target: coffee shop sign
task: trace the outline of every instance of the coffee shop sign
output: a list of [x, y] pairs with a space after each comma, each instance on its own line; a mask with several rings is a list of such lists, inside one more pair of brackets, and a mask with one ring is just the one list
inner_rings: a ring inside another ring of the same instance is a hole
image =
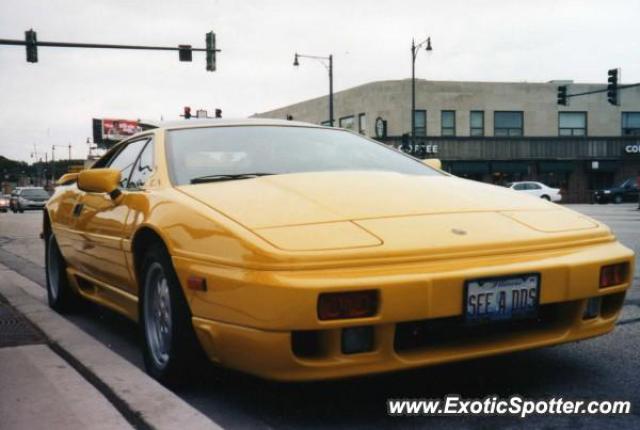
[[625, 153], [630, 154], [640, 154], [640, 144], [629, 144], [624, 147]]

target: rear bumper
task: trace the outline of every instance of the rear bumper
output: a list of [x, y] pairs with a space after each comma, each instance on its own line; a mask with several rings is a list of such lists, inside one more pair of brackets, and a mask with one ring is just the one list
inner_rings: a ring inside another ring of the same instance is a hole
[[[270, 379], [299, 380], [334, 378], [411, 368], [516, 351], [574, 341], [604, 334], [613, 329], [629, 282], [605, 289], [599, 289], [599, 276], [602, 265], [628, 261], [633, 274], [634, 253], [617, 242], [613, 241], [576, 248], [498, 256], [490, 256], [397, 265], [328, 270], [262, 271], [225, 267], [174, 257], [174, 265], [182, 285], [187, 285], [186, 279], [193, 274], [207, 278], [208, 292], [185, 291], [194, 317], [193, 323], [200, 342], [212, 361]], [[541, 279], [540, 301], [541, 319], [507, 331], [491, 325], [482, 336], [471, 336], [458, 326], [463, 307], [463, 295], [465, 279], [539, 272]], [[317, 318], [317, 299], [321, 292], [358, 290], [375, 289], [380, 292], [380, 310], [374, 317], [320, 322]], [[358, 354], [342, 354], [341, 342], [344, 327], [372, 326], [374, 347], [372, 351]], [[312, 354], [293, 353], [292, 333], [316, 332], [316, 348]], [[585, 321], [582, 317], [588, 298], [603, 296], [603, 312], [596, 318]], [[444, 325], [446, 330], [454, 328], [461, 336], [420, 337], [419, 332]], [[416, 328], [416, 340], [406, 337]]]

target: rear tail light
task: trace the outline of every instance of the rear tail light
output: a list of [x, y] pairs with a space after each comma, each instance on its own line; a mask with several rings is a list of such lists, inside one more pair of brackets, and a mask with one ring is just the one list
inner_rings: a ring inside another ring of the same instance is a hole
[[625, 262], [611, 265], [603, 266], [600, 273], [600, 288], [603, 288], [623, 284], [626, 280], [629, 268], [629, 264]]
[[374, 290], [339, 293], [323, 293], [319, 296], [317, 308], [318, 318], [321, 320], [330, 320], [369, 317], [376, 314], [378, 307], [378, 292]]

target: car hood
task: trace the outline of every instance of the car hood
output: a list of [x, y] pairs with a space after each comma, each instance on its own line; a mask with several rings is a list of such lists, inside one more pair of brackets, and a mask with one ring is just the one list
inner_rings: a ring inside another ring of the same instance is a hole
[[[375, 247], [385, 244], [396, 248], [425, 246], [425, 236], [431, 246], [447, 246], [452, 236], [467, 236], [464, 243], [483, 246], [496, 241], [549, 239], [550, 235], [571, 234], [599, 227], [595, 221], [548, 202], [501, 187], [449, 176], [418, 176], [387, 172], [319, 172], [268, 176], [251, 179], [182, 186], [178, 189], [253, 231], [279, 248], [290, 250], [309, 250]], [[440, 238], [428, 231], [444, 232]], [[470, 238], [469, 231], [476, 232]]]

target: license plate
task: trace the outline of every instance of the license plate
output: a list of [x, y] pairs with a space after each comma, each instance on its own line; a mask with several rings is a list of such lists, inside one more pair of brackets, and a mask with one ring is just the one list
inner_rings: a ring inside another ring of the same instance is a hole
[[539, 292], [540, 278], [539, 274], [524, 274], [520, 275], [470, 280], [465, 283], [465, 292], [464, 313], [466, 322], [475, 323], [533, 318], [537, 315], [539, 299]]

